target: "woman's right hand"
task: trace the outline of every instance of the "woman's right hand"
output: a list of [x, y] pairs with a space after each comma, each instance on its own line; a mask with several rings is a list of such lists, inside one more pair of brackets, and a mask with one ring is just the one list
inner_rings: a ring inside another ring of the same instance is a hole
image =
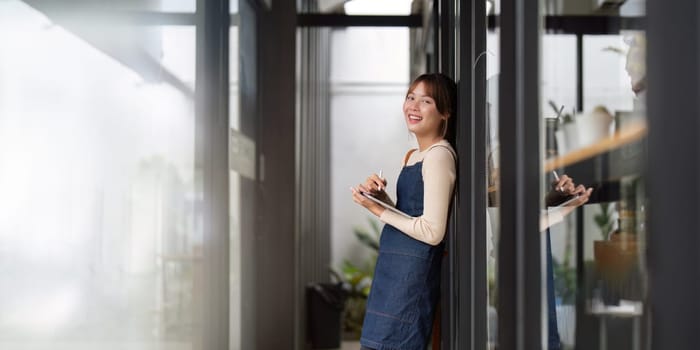
[[364, 183], [358, 186], [360, 191], [368, 193], [376, 197], [384, 194], [384, 190], [386, 187], [387, 181], [376, 174], [373, 174], [368, 177]]
[[551, 183], [551, 188], [545, 198], [546, 206], [556, 206], [566, 201], [574, 196], [583, 194], [587, 189], [582, 185], [577, 186], [570, 177], [564, 174], [559, 177], [559, 179], [555, 180]]

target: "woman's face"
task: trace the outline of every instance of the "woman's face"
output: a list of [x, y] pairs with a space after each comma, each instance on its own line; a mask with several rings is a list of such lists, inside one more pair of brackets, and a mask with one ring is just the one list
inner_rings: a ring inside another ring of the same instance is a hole
[[426, 136], [435, 137], [442, 134], [442, 128], [445, 117], [439, 113], [436, 107], [435, 100], [426, 94], [425, 83], [421, 82], [416, 85], [414, 89], [409, 92], [404, 103], [403, 108], [404, 116], [409, 130], [417, 136]]

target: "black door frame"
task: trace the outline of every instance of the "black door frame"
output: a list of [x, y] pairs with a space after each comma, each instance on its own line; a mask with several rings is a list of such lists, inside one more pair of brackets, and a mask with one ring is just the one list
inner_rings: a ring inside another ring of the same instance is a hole
[[697, 330], [700, 323], [700, 262], [698, 256], [700, 249], [700, 223], [698, 217], [700, 185], [699, 178], [700, 142], [697, 136], [700, 132], [700, 106], [698, 102], [700, 87], [700, 27], [697, 20], [700, 13], [700, 5], [695, 0], [677, 1], [671, 6], [663, 0], [647, 0], [648, 82], [648, 136], [647, 187], [650, 200], [649, 207], [648, 264], [650, 272], [651, 344], [651, 349], [688, 349], [697, 348], [698, 340]]

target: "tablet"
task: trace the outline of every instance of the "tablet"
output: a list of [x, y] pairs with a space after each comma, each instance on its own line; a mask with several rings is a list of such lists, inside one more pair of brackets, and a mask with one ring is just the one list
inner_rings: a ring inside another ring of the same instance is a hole
[[361, 192], [364, 196], [375, 202], [379, 204], [385, 208], [393, 212], [403, 216], [407, 218], [412, 218], [410, 219], [414, 218], [402, 212], [396, 208], [378, 199], [370, 194], [365, 192]]
[[576, 195], [571, 198], [560, 204], [554, 207], [555, 208], [563, 207], [568, 206], [572, 202], [576, 200], [580, 197], [580, 195]]

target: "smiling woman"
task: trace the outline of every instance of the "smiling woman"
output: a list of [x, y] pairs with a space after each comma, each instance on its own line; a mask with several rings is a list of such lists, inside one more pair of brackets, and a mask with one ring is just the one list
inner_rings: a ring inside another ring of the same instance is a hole
[[455, 112], [456, 85], [450, 78], [441, 74], [426, 74], [418, 77], [410, 86], [403, 105], [404, 119], [409, 130], [415, 134], [419, 148], [410, 150], [405, 156], [402, 169], [397, 182], [397, 199], [395, 208], [408, 215], [394, 212], [366, 198], [362, 193], [369, 193], [393, 207], [393, 202], [385, 191], [387, 180], [373, 173], [358, 189], [352, 189], [354, 201], [364, 207], [386, 224], [381, 234], [379, 251], [362, 332], [361, 343], [364, 348], [371, 349], [397, 348], [404, 349], [424, 349], [428, 342], [439, 292], [441, 263], [444, 249], [443, 243], [456, 175], [456, 153], [444, 138], [448, 120]]
[[[418, 135], [430, 134], [433, 130], [438, 130], [440, 139], [445, 138], [448, 127], [448, 121], [450, 116], [454, 115], [455, 108], [452, 101], [455, 101], [454, 90], [448, 88], [449, 84], [445, 83], [440, 83], [439, 80], [448, 79], [441, 75], [434, 75], [424, 75], [416, 79], [409, 88], [403, 108], [409, 130], [415, 134], [420, 142], [421, 138]], [[434, 139], [432, 140], [423, 138], [424, 142], [433, 143]], [[438, 128], [436, 129], [434, 124], [439, 124]]]

